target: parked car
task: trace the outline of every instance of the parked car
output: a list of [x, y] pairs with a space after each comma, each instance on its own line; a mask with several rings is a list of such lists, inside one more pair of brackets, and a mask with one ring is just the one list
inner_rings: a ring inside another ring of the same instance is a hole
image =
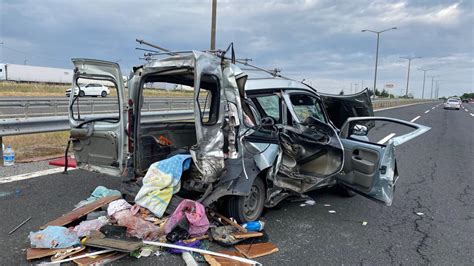
[[[107, 97], [110, 93], [110, 91], [108, 87], [104, 85], [95, 83], [90, 83], [85, 85], [81, 85], [74, 87], [74, 96], [79, 95], [79, 97], [83, 97], [88, 96], [96, 97], [100, 96], [103, 97]], [[65, 91], [65, 95], [68, 97], [70, 96], [72, 89], [73, 88], [70, 88]]]
[[[301, 195], [316, 189], [337, 185], [349, 191], [354, 191], [383, 204], [391, 205], [398, 172], [394, 147], [418, 136], [429, 130], [426, 126], [387, 117], [374, 117], [368, 90], [352, 95], [341, 96], [322, 94], [302, 83], [282, 78], [249, 79], [247, 74], [229, 60], [209, 53], [195, 51], [159, 60], [150, 60], [144, 65], [133, 68], [126, 96], [120, 69], [117, 63], [89, 59], [72, 59], [76, 69], [74, 80], [82, 77], [104, 79], [114, 82], [118, 90], [119, 114], [102, 118], [81, 116], [74, 106], [70, 106], [70, 118], [72, 146], [78, 167], [121, 177], [124, 185], [121, 189], [133, 197], [140, 187], [140, 177], [144, 176], [152, 163], [183, 153], [191, 154], [193, 162], [189, 170], [182, 173], [180, 191], [172, 197], [186, 197], [198, 200], [206, 206], [215, 205], [240, 222], [252, 221], [258, 219], [264, 207], [273, 207], [289, 196]], [[194, 121], [164, 121], [152, 122], [143, 115], [146, 110], [142, 110], [144, 84], [150, 82], [166, 82], [198, 88], [194, 90]], [[366, 137], [376, 121], [389, 122], [410, 127], [413, 131], [396, 137], [383, 144], [366, 142]]]
[[444, 104], [444, 109], [454, 109], [459, 110], [461, 106], [461, 100], [457, 98], [448, 98], [446, 102]]

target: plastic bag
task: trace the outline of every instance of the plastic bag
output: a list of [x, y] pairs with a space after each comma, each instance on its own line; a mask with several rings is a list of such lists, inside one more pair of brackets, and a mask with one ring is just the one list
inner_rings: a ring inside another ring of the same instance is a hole
[[73, 231], [76, 232], [77, 236], [81, 237], [89, 235], [90, 231], [94, 230], [98, 230], [109, 222], [107, 218], [108, 217], [102, 216], [98, 218], [93, 220], [84, 221], [75, 227], [74, 227]]
[[67, 228], [59, 226], [49, 226], [42, 230], [35, 232], [30, 232], [29, 236], [31, 247], [36, 248], [51, 248], [55, 249], [72, 247], [80, 244], [79, 239], [75, 232], [70, 230]]
[[185, 219], [187, 222], [188, 227], [187, 229], [191, 237], [195, 237], [200, 236], [205, 234], [209, 228], [209, 221], [206, 215], [204, 206], [198, 202], [186, 199], [179, 204], [174, 212], [167, 221], [165, 225], [165, 233], [167, 234], [171, 232], [179, 223]]

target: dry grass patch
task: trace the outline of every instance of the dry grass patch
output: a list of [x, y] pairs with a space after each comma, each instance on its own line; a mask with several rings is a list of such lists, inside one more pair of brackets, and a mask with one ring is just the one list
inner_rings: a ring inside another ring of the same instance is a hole
[[15, 152], [15, 160], [22, 160], [31, 159], [36, 157], [40, 157], [54, 155], [63, 154], [65, 150], [69, 136], [69, 132], [65, 131], [61, 132], [44, 133], [24, 135], [12, 136], [3, 137], [3, 142], [5, 146], [11, 145]]

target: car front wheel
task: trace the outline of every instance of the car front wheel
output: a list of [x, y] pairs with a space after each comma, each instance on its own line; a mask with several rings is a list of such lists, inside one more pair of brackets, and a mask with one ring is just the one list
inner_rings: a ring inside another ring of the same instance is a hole
[[79, 97], [84, 97], [85, 96], [85, 92], [84, 91], [80, 91], [79, 93]]
[[101, 97], [105, 98], [107, 96], [107, 92], [106, 91], [102, 91], [101, 93]]
[[264, 183], [261, 178], [257, 177], [254, 182], [250, 190], [249, 195], [245, 196], [234, 196], [230, 197], [226, 203], [227, 210], [227, 214], [235, 219], [240, 223], [244, 223], [257, 220], [261, 215], [263, 211], [265, 198], [265, 187]]

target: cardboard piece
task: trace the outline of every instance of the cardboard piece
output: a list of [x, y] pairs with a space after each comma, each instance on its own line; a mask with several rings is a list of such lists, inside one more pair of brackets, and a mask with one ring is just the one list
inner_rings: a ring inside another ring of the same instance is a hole
[[246, 257], [250, 259], [256, 258], [274, 253], [279, 251], [278, 247], [275, 245], [271, 243], [267, 242], [268, 243], [261, 243], [242, 245], [236, 245], [235, 248], [236, 249], [242, 254]]
[[86, 238], [85, 243], [86, 246], [108, 249], [124, 252], [132, 252], [138, 249], [143, 246], [143, 243], [139, 241], [121, 240], [123, 239], [109, 238], [105, 237], [105, 235], [98, 231], [91, 231], [88, 237]]
[[[102, 265], [115, 261], [124, 257], [127, 256], [127, 253], [117, 252], [111, 252], [109, 253], [101, 254], [89, 257], [74, 259], [73, 262], [80, 266]], [[76, 255], [83, 255], [88, 253], [84, 251], [81, 253]]]
[[37, 259], [55, 255], [56, 254], [60, 252], [68, 250], [68, 248], [62, 249], [57, 249], [39, 248], [28, 248], [26, 252], [26, 259], [29, 260]]
[[[206, 254], [204, 254], [204, 257], [208, 263], [212, 266], [245, 266], [252, 265], [245, 263], [226, 258], [222, 257], [214, 256]], [[242, 255], [236, 251], [226, 250], [222, 250], [217, 252], [233, 256], [242, 257]]]
[[106, 205], [111, 202], [121, 198], [121, 195], [116, 195], [112, 196], [109, 196], [102, 198], [78, 208], [70, 212], [65, 214], [58, 218], [40, 227], [42, 230], [48, 226], [64, 226], [100, 208], [101, 207]]

